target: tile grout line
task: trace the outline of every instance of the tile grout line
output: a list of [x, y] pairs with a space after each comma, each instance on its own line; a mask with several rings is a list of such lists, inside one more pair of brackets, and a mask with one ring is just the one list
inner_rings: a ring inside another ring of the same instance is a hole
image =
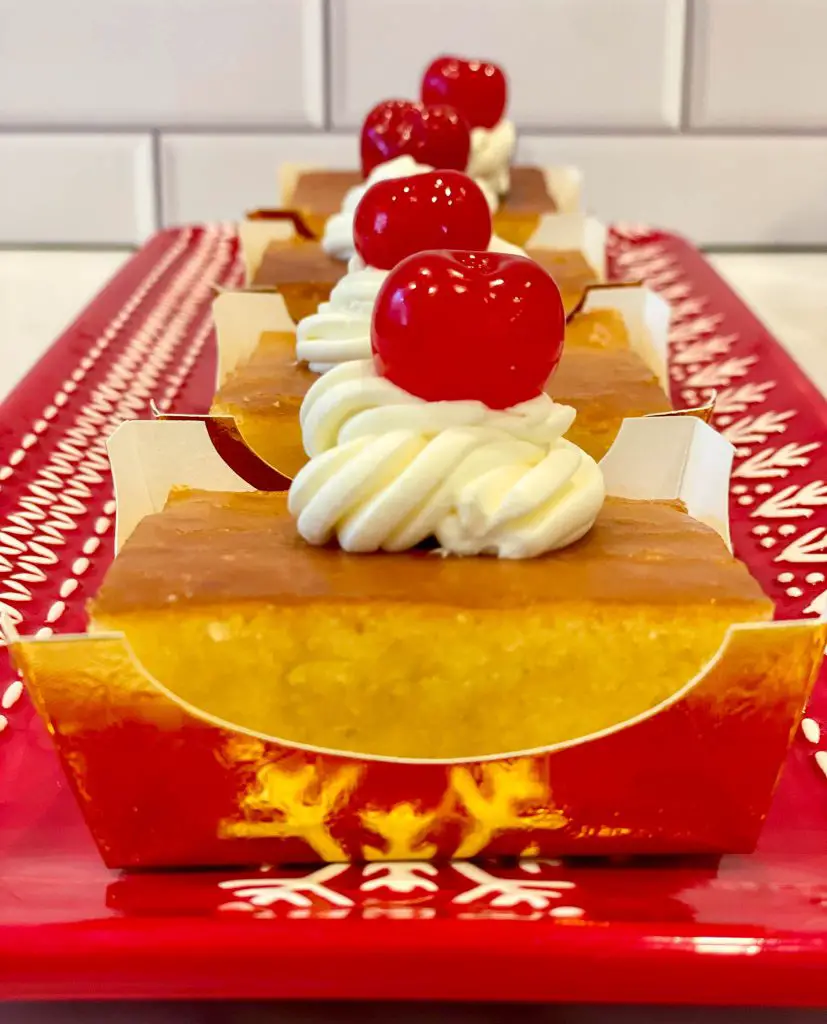
[[152, 168], [153, 212], [156, 230], [160, 230], [164, 224], [163, 173], [161, 157], [161, 129], [153, 129], [151, 135]]
[[683, 16], [682, 69], [680, 88], [680, 101], [678, 131], [682, 134], [695, 134], [690, 131], [694, 50], [695, 0], [685, 0]]
[[332, 104], [333, 96], [332, 69], [332, 36], [331, 32], [332, 20], [331, 0], [320, 0], [322, 6], [321, 10], [322, 48], [322, 91], [323, 113], [323, 128], [325, 132], [330, 132], [332, 126], [333, 116]]
[[[353, 138], [358, 136], [359, 126], [322, 128], [306, 125], [223, 124], [193, 125], [165, 124], [161, 125], [63, 124], [21, 125], [0, 125], [0, 140], [13, 135], [24, 136], [90, 135], [103, 137], [119, 134], [127, 136], [147, 135], [162, 138], [169, 135], [190, 136], [242, 136], [278, 138]], [[614, 139], [619, 140], [645, 138], [670, 139], [765, 139], [814, 140], [827, 138], [827, 127], [769, 127], [736, 125], [678, 129], [670, 126], [654, 127], [628, 125], [616, 126], [559, 126], [517, 125], [520, 136], [533, 138]]]

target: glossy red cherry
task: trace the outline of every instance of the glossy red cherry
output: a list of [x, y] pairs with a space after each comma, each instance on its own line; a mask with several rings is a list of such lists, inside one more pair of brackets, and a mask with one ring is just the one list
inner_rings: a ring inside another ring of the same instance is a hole
[[454, 56], [442, 56], [433, 61], [422, 76], [421, 98], [426, 104], [447, 103], [454, 107], [468, 122], [471, 127], [491, 128], [501, 120], [507, 104], [507, 81], [503, 70], [496, 64], [475, 60], [467, 60]]
[[372, 326], [372, 346], [376, 370], [404, 390], [430, 401], [476, 399], [495, 409], [508, 407], [538, 396], [561, 357], [565, 330], [565, 315], [559, 291], [551, 277], [534, 261], [520, 256], [486, 252], [428, 251], [410, 256], [391, 271], [377, 296]]
[[471, 178], [459, 171], [445, 170], [420, 174], [376, 183], [369, 188], [357, 207], [354, 217], [353, 234], [356, 250], [367, 265], [383, 269], [391, 269], [404, 258], [416, 252], [431, 249], [487, 249], [491, 238], [492, 224], [489, 206], [480, 188]]
[[454, 109], [443, 104], [431, 105], [405, 100], [388, 100], [379, 104], [369, 112], [363, 123], [360, 142], [360, 149], [363, 175], [367, 176], [375, 166], [401, 155], [410, 155], [419, 162], [440, 169], [446, 168], [464, 170], [467, 165], [470, 151], [470, 130], [466, 121]]

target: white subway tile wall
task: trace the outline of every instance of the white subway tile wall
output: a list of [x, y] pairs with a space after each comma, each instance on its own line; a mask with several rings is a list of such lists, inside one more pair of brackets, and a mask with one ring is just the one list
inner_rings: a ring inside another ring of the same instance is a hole
[[238, 217], [245, 208], [278, 202], [276, 167], [284, 161], [333, 166], [356, 165], [359, 121], [372, 103], [392, 95], [415, 97], [421, 70], [432, 56], [445, 51], [499, 60], [511, 75], [511, 113], [521, 129], [520, 156], [528, 162], [576, 162], [585, 170], [588, 206], [604, 218], [654, 222], [706, 244], [827, 245], [827, 0], [86, 0], [81, 4], [55, 4], [54, 0], [0, 1], [0, 243], [139, 243], [162, 224]]
[[323, 10], [320, 0], [83, 0], [79, 3], [57, 3], [53, 0], [0, 0], [0, 116], [3, 124], [53, 128], [57, 126], [107, 127], [230, 126], [237, 124], [271, 129], [322, 126], [324, 121], [323, 87]]
[[314, 134], [163, 134], [161, 143], [162, 217], [167, 224], [213, 220], [237, 220], [244, 211], [257, 207], [277, 205], [280, 200], [276, 169], [284, 163], [333, 168], [354, 167], [359, 146], [352, 135]]
[[67, 243], [118, 245], [144, 239], [157, 227], [157, 217], [153, 181], [152, 137], [146, 134], [118, 134], [52, 133], [46, 134], [0, 133], [0, 242], [36, 244]]
[[359, 128], [365, 112], [381, 97], [407, 96], [417, 88], [423, 68], [440, 52], [490, 56], [508, 69], [512, 93], [510, 115], [524, 129], [670, 129], [679, 125], [684, 17], [684, 0], [487, 0], [344, 0], [333, 0], [330, 11], [332, 122], [335, 127]]
[[827, 65], [824, 58], [827, 47], [827, 4], [822, 0], [695, 0], [695, 30], [691, 76], [690, 124], [694, 127], [796, 131], [819, 130], [827, 126]]

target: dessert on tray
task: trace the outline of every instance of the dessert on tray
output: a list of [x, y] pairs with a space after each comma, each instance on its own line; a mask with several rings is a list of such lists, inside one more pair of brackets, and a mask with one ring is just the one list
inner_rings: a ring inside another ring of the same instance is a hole
[[[458, 172], [430, 172], [379, 183], [366, 192], [354, 214], [352, 229], [358, 252], [326, 303], [299, 322], [294, 335], [274, 296], [223, 295], [215, 306], [221, 357], [219, 386], [211, 411], [233, 417], [250, 447], [263, 459], [289, 477], [305, 462], [296, 411], [314, 376], [344, 361], [369, 357], [372, 306], [392, 266], [403, 257], [424, 248], [457, 247], [484, 248], [487, 238], [491, 249], [519, 250], [491, 236], [491, 219], [482, 194], [470, 179]], [[560, 370], [554, 379], [555, 397], [577, 409], [576, 442], [597, 458], [604, 456], [625, 417], [670, 411], [671, 406], [663, 387], [668, 306], [640, 289], [618, 287], [589, 291], [566, 327], [566, 345]], [[588, 227], [580, 221], [549, 226], [543, 238], [559, 237], [563, 253]], [[574, 305], [575, 293], [569, 292], [569, 305]]]
[[[215, 413], [234, 416], [250, 447], [282, 472], [291, 475], [304, 463], [298, 420], [298, 406], [316, 374], [349, 359], [364, 357], [370, 353], [369, 329], [374, 300], [390, 268], [402, 257], [417, 249], [453, 244], [475, 249], [492, 248], [520, 252], [515, 246], [492, 237], [490, 214], [483, 193], [466, 175], [446, 170], [376, 183], [360, 204], [354, 229], [361, 240], [363, 255], [352, 258], [349, 272], [334, 288], [329, 301], [299, 321], [295, 334], [283, 317], [280, 331], [278, 314], [272, 317], [269, 330], [253, 337], [254, 349], [247, 358], [232, 360], [232, 373], [220, 375], [223, 382], [212, 405]], [[227, 295], [225, 301], [254, 305], [266, 312], [262, 327], [267, 325], [268, 310], [276, 305], [259, 296]]]
[[[562, 289], [567, 309], [577, 303], [586, 285], [603, 279], [605, 230], [591, 221], [574, 229], [563, 224], [544, 228], [544, 224], [578, 208], [579, 178], [574, 169], [509, 168], [516, 135], [512, 124], [504, 116], [507, 89], [503, 71], [492, 64], [441, 57], [428, 68], [422, 83], [423, 101], [391, 100], [381, 102], [366, 116], [361, 135], [361, 172], [283, 167], [281, 173], [282, 204], [290, 209], [252, 211], [240, 229], [249, 286], [277, 288], [284, 296], [289, 311], [296, 322], [327, 298], [354, 252], [352, 217], [364, 191], [376, 183], [434, 170], [465, 170], [481, 186], [505, 240], [530, 245], [529, 255], [551, 272]], [[579, 235], [576, 245], [559, 245], [562, 236], [570, 238]]]
[[[369, 112], [362, 126], [361, 147], [362, 171], [302, 170], [287, 164], [281, 171], [281, 204], [296, 211], [310, 230], [321, 239], [322, 247], [331, 255], [347, 261], [354, 253], [352, 223], [355, 210], [368, 188], [379, 182], [440, 170], [464, 171], [470, 149], [470, 131], [466, 123], [450, 108], [400, 100], [388, 100], [379, 104]], [[498, 202], [496, 195], [482, 182], [478, 182], [490, 207], [495, 208]]]
[[[347, 263], [326, 253], [319, 242], [307, 239], [306, 230], [298, 215], [282, 210], [261, 210], [252, 212], [239, 228], [247, 285], [259, 288], [273, 288], [283, 294], [288, 311], [295, 322], [314, 311], [320, 303], [329, 299], [331, 290], [347, 271]], [[566, 311], [573, 309], [582, 298], [586, 287], [605, 281], [605, 256], [606, 228], [594, 218], [575, 213], [543, 216], [526, 244], [525, 254], [537, 262], [552, 275], [561, 291]]]
[[507, 86], [503, 70], [491, 63], [444, 57], [433, 62], [426, 71], [421, 84], [421, 102], [396, 99], [382, 101], [367, 114], [362, 126], [360, 146], [361, 172], [285, 166], [281, 176], [281, 203], [297, 212], [312, 233], [321, 239], [327, 253], [347, 259], [353, 252], [348, 223], [365, 189], [379, 180], [412, 173], [412, 163], [426, 169], [453, 169], [465, 171], [483, 187], [493, 212], [495, 231], [507, 240], [524, 246], [544, 214], [570, 212], [579, 208], [579, 175], [571, 168], [510, 167], [517, 136], [513, 124], [504, 116], [507, 102]]
[[[303, 363], [296, 362], [296, 338], [289, 320], [282, 312], [280, 329], [278, 306], [245, 301], [249, 315], [261, 318], [251, 334], [255, 339], [250, 355], [230, 370], [230, 362], [211, 409], [215, 415], [232, 416], [249, 447], [262, 459], [290, 478], [306, 461], [297, 413], [304, 397], [317, 376]], [[576, 409], [578, 414], [567, 436], [597, 459], [607, 452], [625, 418], [667, 412], [673, 408], [653, 369], [633, 350], [621, 348], [603, 350], [599, 348], [566, 344], [558, 371], [549, 385], [556, 399]], [[236, 310], [227, 307], [242, 297], [229, 294], [217, 299], [216, 319], [234, 321]], [[245, 337], [231, 334], [236, 328], [232, 322], [223, 330], [219, 327], [220, 343], [232, 349], [236, 340], [243, 351]], [[247, 300], [265, 300], [274, 296], [248, 296]], [[268, 320], [277, 329], [266, 331]]]
[[[310, 460], [285, 495], [181, 491], [161, 513], [140, 522], [107, 576], [92, 613], [97, 630], [124, 632], [140, 662], [197, 706], [257, 729], [306, 744], [398, 757], [470, 757], [570, 740], [636, 716], [672, 696], [675, 678], [690, 679], [714, 656], [732, 622], [770, 619], [772, 606], [714, 529], [692, 518], [680, 501], [606, 500], [603, 476], [594, 459], [563, 438], [575, 412], [551, 399], [544, 389], [562, 354], [564, 317], [559, 294], [547, 274], [523, 258], [492, 253], [417, 252], [394, 267], [380, 292], [372, 332], [373, 359], [343, 363], [316, 381], [301, 405], [302, 438]], [[273, 681], [253, 708], [222, 692], [226, 658], [240, 677], [255, 672], [261, 633], [282, 638], [257, 668]], [[178, 620], [176, 651], [165, 650], [157, 617], [173, 606]], [[516, 689], [521, 695], [489, 719], [473, 709]], [[669, 625], [680, 605], [688, 633]], [[600, 635], [601, 658], [596, 660], [588, 635]]]
[[394, 266], [378, 291], [368, 359], [342, 363], [312, 383], [299, 417], [309, 460], [285, 494], [258, 492], [214, 444], [205, 419], [126, 423], [109, 442], [118, 498], [118, 553], [92, 606], [89, 636], [23, 640], [5, 625], [12, 652], [46, 718], [100, 850], [111, 866], [203, 865], [489, 856], [746, 851], [754, 845], [790, 738], [824, 652], [825, 626], [817, 622], [771, 623], [772, 605], [728, 547], [727, 488], [732, 446], [697, 418], [628, 419], [602, 466], [564, 437], [576, 413], [547, 394], [563, 355], [565, 316], [558, 289], [541, 267], [515, 254], [446, 249], [415, 252]]
[[498, 65], [480, 60], [468, 60], [455, 56], [442, 56], [433, 61], [425, 71], [421, 84], [421, 96], [424, 103], [449, 103], [469, 125], [471, 137], [467, 173], [486, 184], [499, 199], [495, 214], [495, 231], [523, 245], [541, 216], [562, 208], [556, 197], [554, 177], [538, 167], [512, 165], [516, 143], [516, 127], [506, 116], [508, 89], [505, 73]]

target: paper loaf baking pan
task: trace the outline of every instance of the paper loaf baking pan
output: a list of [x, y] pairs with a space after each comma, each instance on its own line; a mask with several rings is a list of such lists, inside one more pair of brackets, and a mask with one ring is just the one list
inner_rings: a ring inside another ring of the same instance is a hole
[[[312, 741], [262, 732], [246, 711], [232, 719], [222, 716], [223, 695], [232, 689], [235, 707], [251, 704], [257, 687], [280, 685], [278, 678], [237, 677], [229, 665], [225, 685], [205, 709], [188, 700], [186, 680], [156, 678], [137, 659], [123, 633], [22, 639], [5, 623], [14, 659], [52, 736], [93, 836], [110, 867], [220, 866], [381, 859], [413, 860], [475, 857], [745, 852], [754, 846], [790, 741], [818, 669], [825, 642], [825, 624], [809, 620], [732, 626], [716, 654], [694, 678], [674, 678], [670, 698], [624, 721], [547, 745], [534, 741], [543, 722], [530, 721], [531, 745], [470, 756], [460, 748], [439, 759], [329, 748], [322, 718]], [[162, 509], [172, 486], [247, 492], [275, 480], [270, 467], [260, 467], [231, 424], [207, 417], [126, 423], [111, 437], [110, 450], [118, 501], [117, 544], [122, 545], [141, 518]], [[727, 496], [732, 447], [697, 416], [628, 419], [603, 464], [609, 493], [620, 497], [678, 499], [728, 541]], [[510, 694], [502, 691], [485, 711], [487, 722], [508, 711]], [[450, 721], [423, 723], [450, 735]], [[406, 715], [421, 715], [413, 694]], [[262, 660], [269, 641], [262, 636]]]

